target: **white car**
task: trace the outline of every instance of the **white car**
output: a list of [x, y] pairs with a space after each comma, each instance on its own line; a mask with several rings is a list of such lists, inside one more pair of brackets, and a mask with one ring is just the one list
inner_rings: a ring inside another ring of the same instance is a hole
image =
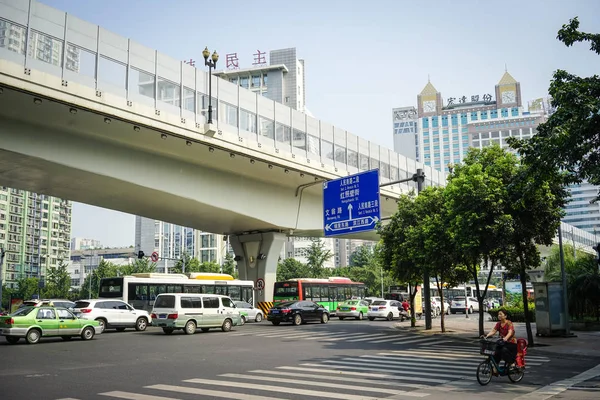
[[147, 311], [135, 309], [127, 303], [121, 300], [95, 299], [77, 301], [72, 311], [78, 318], [99, 321], [103, 333], [105, 329], [115, 329], [118, 331], [123, 331], [127, 328], [134, 328], [138, 331], [144, 331], [152, 321], [150, 315]]
[[[435, 315], [440, 315], [441, 313], [442, 306], [441, 305], [441, 298], [437, 296], [432, 296], [431, 299], [432, 309], [435, 313]], [[450, 314], [450, 305], [446, 299], [444, 299], [444, 305], [443, 309], [445, 314], [448, 315]]]
[[458, 296], [453, 299], [451, 305], [451, 314], [455, 314], [458, 312], [463, 313], [467, 313], [471, 314], [479, 311], [479, 304], [475, 298], [471, 297]]
[[250, 321], [261, 322], [264, 317], [262, 310], [258, 308], [254, 307], [249, 303], [241, 301], [235, 301], [234, 303], [237, 309], [239, 309], [241, 315], [244, 323]]
[[367, 318], [371, 321], [377, 318], [383, 318], [389, 321], [393, 320], [395, 318], [401, 318], [400, 312], [401, 308], [403, 310], [402, 306], [400, 302], [395, 300], [374, 300], [369, 306], [367, 314]]

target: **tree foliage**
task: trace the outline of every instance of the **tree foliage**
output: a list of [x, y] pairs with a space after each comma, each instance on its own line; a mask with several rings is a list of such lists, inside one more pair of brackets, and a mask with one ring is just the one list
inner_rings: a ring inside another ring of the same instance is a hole
[[332, 252], [328, 249], [325, 248], [325, 244], [318, 238], [312, 239], [310, 247], [307, 250], [307, 264], [309, 271], [310, 277], [317, 278], [326, 277], [328, 273], [324, 266], [327, 261], [333, 257]]
[[67, 269], [67, 265], [60, 259], [58, 266], [48, 268], [45, 282], [45, 286], [43, 289], [43, 297], [48, 298], [57, 298], [64, 299], [68, 298], [71, 286], [71, 277]]
[[[511, 140], [510, 144], [522, 154], [524, 163], [531, 166], [537, 176], [543, 176], [557, 169], [568, 171], [565, 182], [576, 183], [586, 180], [595, 185], [600, 185], [600, 114], [600, 76], [580, 77], [558, 69], [553, 75], [548, 92], [552, 98], [551, 104], [556, 110], [547, 121], [537, 127], [537, 134], [528, 140]], [[591, 51], [600, 55], [600, 34], [592, 34], [579, 31], [579, 19], [574, 17], [558, 31], [557, 39], [568, 47], [580, 42], [589, 42]]]
[[307, 265], [293, 258], [288, 258], [280, 261], [277, 268], [276, 281], [283, 281], [296, 278], [306, 278], [310, 277], [310, 270]]

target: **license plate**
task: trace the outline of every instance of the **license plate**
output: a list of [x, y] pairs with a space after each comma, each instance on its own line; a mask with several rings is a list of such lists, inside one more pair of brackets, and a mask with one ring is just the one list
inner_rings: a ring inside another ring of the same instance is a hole
[[346, 307], [342, 307], [341, 310], [343, 311], [347, 311], [350, 309]]
[[373, 306], [372, 311], [378, 311], [378, 307], [374, 307]]
[[272, 310], [271, 313], [274, 314], [278, 314], [279, 312], [279, 310]]
[[167, 314], [159, 314], [159, 318], [163, 319], [167, 317]]

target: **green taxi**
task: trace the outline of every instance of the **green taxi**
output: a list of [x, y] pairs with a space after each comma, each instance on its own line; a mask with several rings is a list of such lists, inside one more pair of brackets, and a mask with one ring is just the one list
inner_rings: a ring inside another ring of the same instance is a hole
[[354, 318], [358, 320], [362, 320], [364, 316], [366, 316], [368, 312], [368, 302], [364, 300], [355, 299], [357, 300], [348, 300], [344, 302], [339, 303], [336, 310], [335, 314], [342, 320], [346, 318]]
[[64, 308], [45, 306], [40, 307], [24, 307], [9, 315], [0, 317], [0, 335], [5, 336], [9, 344], [16, 344], [22, 337], [30, 344], [38, 343], [42, 337], [60, 337], [64, 340], [70, 340], [73, 336], [78, 336], [85, 340], [91, 340], [97, 334], [101, 333], [102, 329], [98, 321], [80, 319], [75, 316], [68, 310]]

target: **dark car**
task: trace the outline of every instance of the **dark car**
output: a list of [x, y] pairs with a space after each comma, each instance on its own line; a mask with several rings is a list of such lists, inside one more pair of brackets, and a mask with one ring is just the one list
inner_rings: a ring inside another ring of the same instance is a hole
[[312, 321], [319, 321], [324, 324], [328, 322], [329, 318], [329, 311], [321, 305], [311, 301], [292, 301], [288, 302], [277, 303], [270, 309], [266, 319], [276, 325], [278, 325], [282, 322], [290, 322], [295, 325], [298, 325]]

